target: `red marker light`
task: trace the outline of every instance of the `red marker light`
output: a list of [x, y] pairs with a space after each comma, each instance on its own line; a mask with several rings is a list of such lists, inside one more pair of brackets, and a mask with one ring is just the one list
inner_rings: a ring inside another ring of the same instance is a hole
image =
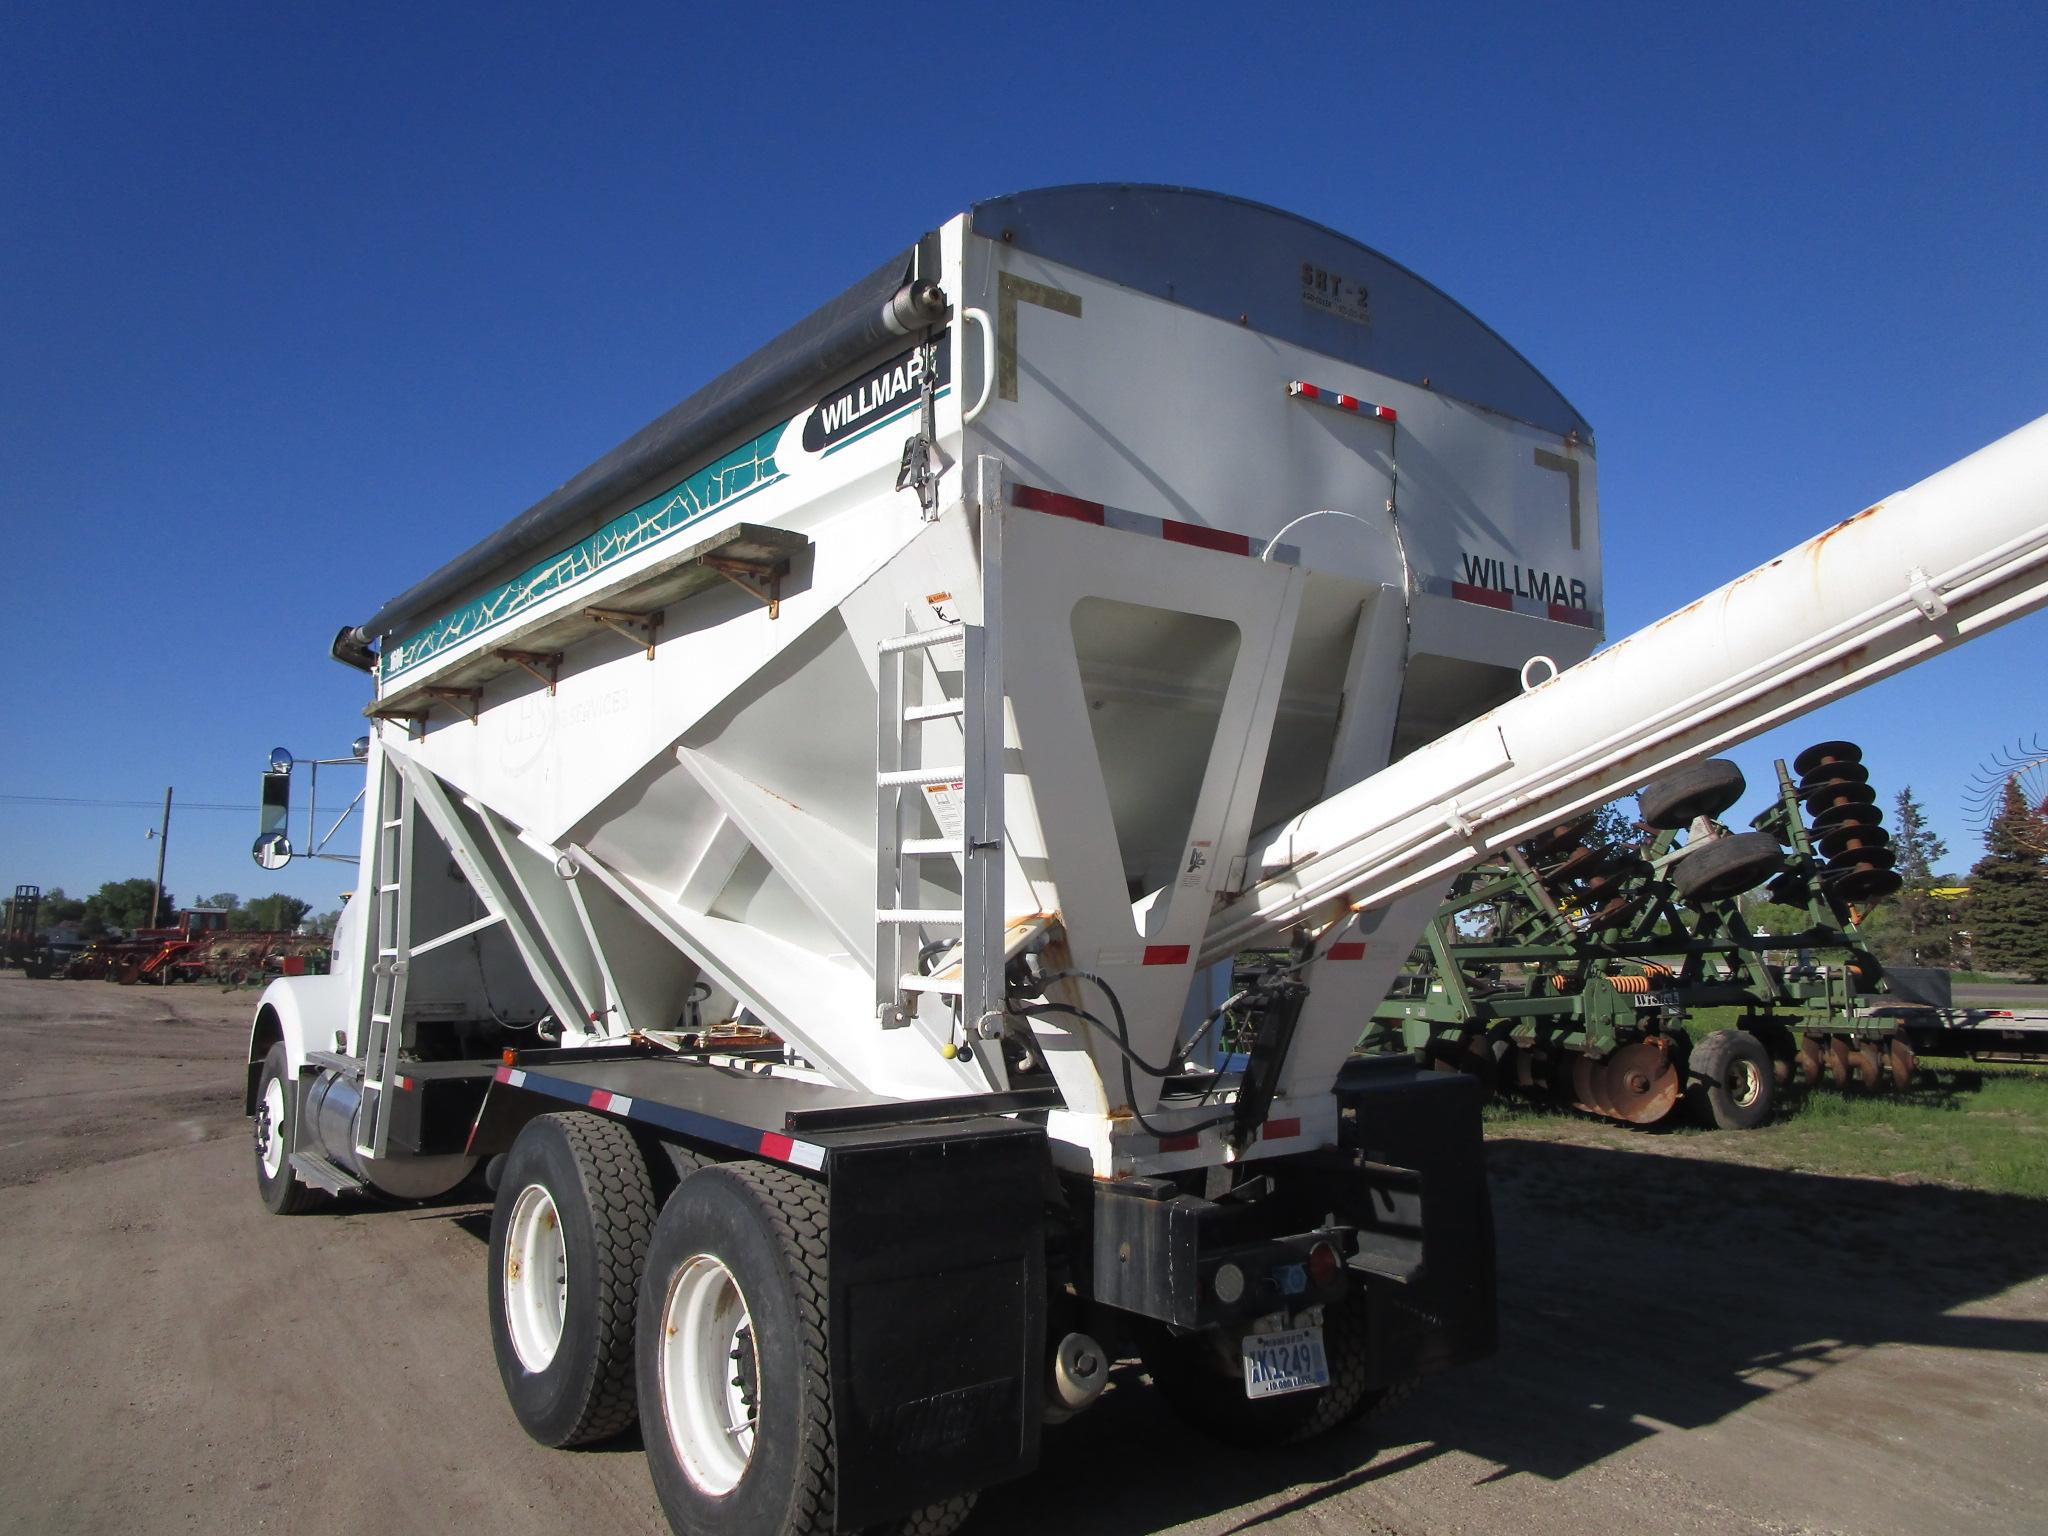
[[1342, 1261], [1335, 1247], [1327, 1242], [1318, 1242], [1311, 1250], [1306, 1264], [1312, 1283], [1320, 1289], [1334, 1284], [1342, 1270]]

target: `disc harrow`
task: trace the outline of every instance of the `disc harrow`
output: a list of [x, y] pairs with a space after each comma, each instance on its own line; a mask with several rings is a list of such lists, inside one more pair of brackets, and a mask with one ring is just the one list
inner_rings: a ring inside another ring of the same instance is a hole
[[[1432, 1065], [1628, 1124], [1654, 1125], [1688, 1103], [1707, 1123], [1730, 1128], [1760, 1124], [1780, 1090], [1830, 1085], [1850, 1093], [1911, 1086], [1918, 1062], [1894, 1020], [1865, 1011], [1885, 990], [1882, 969], [1857, 931], [1863, 910], [1900, 888], [1895, 852], [1859, 746], [1827, 740], [1776, 766], [1777, 796], [1744, 832], [1720, 822], [1747, 789], [1739, 767], [1723, 759], [1693, 765], [1644, 788], [1635, 835], [1611, 835], [1594, 813], [1551, 828], [1461, 879], [1361, 1042], [1362, 1049], [1418, 1051]], [[1757, 934], [1748, 927], [1737, 899], [1755, 888], [1806, 914], [1807, 928], [1795, 934]], [[1694, 1041], [1685, 1026], [1697, 1009], [1740, 1007], [1739, 1026]]]

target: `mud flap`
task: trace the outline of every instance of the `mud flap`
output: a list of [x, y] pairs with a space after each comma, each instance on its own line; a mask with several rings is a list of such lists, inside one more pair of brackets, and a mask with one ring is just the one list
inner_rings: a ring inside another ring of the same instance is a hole
[[1004, 1119], [825, 1136], [830, 1146], [830, 1352], [837, 1468], [837, 1529], [850, 1532], [1027, 1473], [1037, 1465], [1045, 1346], [1044, 1209], [1050, 1165], [1043, 1131]]

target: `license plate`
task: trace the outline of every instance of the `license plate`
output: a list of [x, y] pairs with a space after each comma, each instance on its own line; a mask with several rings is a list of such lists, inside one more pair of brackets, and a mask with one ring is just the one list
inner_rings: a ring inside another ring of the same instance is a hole
[[1247, 1336], [1241, 1343], [1246, 1397], [1258, 1398], [1326, 1387], [1330, 1381], [1321, 1328], [1313, 1325], [1303, 1329]]

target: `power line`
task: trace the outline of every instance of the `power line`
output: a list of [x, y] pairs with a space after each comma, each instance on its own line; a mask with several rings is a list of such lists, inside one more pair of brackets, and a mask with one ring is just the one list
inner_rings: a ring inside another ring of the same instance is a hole
[[[135, 808], [156, 809], [162, 804], [159, 800], [96, 798], [0, 793], [0, 804], [27, 804], [129, 809]], [[247, 813], [257, 812], [260, 808], [253, 804], [219, 803], [186, 801], [178, 803], [178, 810], [189, 810]]]

